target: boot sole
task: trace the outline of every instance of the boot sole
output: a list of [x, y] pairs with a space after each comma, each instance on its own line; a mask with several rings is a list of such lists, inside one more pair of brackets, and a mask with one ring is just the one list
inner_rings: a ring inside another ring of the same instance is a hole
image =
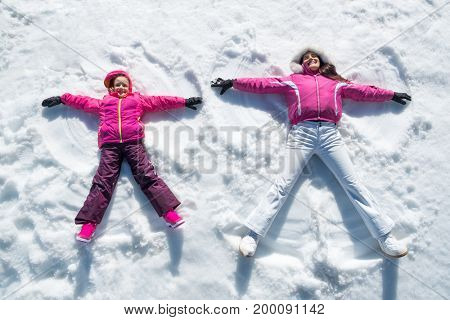
[[180, 226], [186, 222], [183, 220], [182, 220], [178, 221], [178, 222], [174, 224], [166, 223], [167, 226], [174, 229], [179, 227]]
[[239, 252], [243, 257], [250, 258], [254, 256], [254, 254], [252, 255], [245, 255], [241, 249], [240, 245], [239, 247]]
[[240, 255], [246, 258], [250, 258], [253, 257], [249, 255], [245, 255], [241, 250], [240, 248], [239, 251]]
[[93, 237], [95, 234], [95, 232], [94, 232], [91, 237], [90, 239], [83, 238], [78, 235], [76, 236], [76, 240], [87, 243], [91, 242]]
[[381, 250], [385, 256], [390, 257], [388, 258], [393, 258], [395, 259], [403, 257], [407, 255], [409, 251], [408, 250], [400, 255], [395, 256], [391, 255], [388, 254]]

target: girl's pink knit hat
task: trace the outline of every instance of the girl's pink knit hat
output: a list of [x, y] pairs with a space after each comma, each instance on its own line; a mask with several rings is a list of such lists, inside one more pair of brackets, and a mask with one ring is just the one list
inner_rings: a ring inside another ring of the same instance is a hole
[[117, 77], [118, 76], [123, 76], [127, 78], [129, 82], [129, 91], [131, 94], [132, 90], [132, 83], [131, 79], [129, 75], [126, 71], [120, 70], [115, 70], [110, 72], [105, 76], [104, 83], [105, 87], [109, 89], [111, 85], [111, 80]]

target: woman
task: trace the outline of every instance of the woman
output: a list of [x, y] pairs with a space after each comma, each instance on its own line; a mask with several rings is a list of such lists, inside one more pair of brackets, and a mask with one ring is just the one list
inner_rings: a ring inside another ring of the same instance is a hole
[[286, 148], [286, 161], [283, 171], [260, 203], [246, 220], [245, 224], [251, 231], [241, 240], [239, 249], [242, 255], [249, 257], [254, 255], [259, 239], [265, 236], [301, 171], [312, 155], [317, 154], [333, 173], [342, 186], [350, 200], [362, 218], [372, 236], [378, 240], [381, 250], [390, 257], [401, 257], [407, 254], [407, 247], [390, 234], [395, 222], [380, 211], [368, 190], [359, 182], [353, 170], [351, 161], [336, 126], [342, 116], [342, 99], [347, 98], [358, 101], [381, 102], [391, 100], [403, 104], [412, 99], [408, 94], [395, 92], [371, 86], [359, 85], [349, 82], [337, 73], [334, 66], [328, 60], [323, 53], [307, 48], [299, 53], [293, 60], [290, 65], [293, 72], [290, 76], [278, 78], [243, 78], [231, 80], [216, 79], [210, 86], [222, 88], [220, 95], [232, 87], [238, 90], [254, 93], [284, 94], [288, 105], [288, 114], [292, 127], [289, 133]]

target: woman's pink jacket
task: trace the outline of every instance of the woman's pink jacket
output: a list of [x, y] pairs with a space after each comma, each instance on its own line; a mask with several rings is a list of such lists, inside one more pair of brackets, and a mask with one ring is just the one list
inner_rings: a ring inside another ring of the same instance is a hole
[[267, 78], [240, 78], [233, 81], [233, 88], [243, 91], [262, 94], [284, 94], [287, 102], [289, 119], [293, 125], [301, 121], [322, 120], [337, 123], [340, 119], [342, 115], [342, 99], [347, 98], [358, 101], [363, 101], [380, 102], [392, 99], [394, 92], [390, 90], [383, 89], [373, 86], [361, 85], [348, 82], [342, 82], [330, 79], [317, 72], [313, 72], [305, 65], [303, 65], [303, 73], [299, 74], [295, 73], [285, 77]]

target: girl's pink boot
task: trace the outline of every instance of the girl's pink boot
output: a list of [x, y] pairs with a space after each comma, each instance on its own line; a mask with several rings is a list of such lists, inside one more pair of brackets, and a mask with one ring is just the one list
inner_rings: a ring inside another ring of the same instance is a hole
[[163, 215], [163, 217], [169, 227], [174, 228], [176, 228], [186, 222], [179, 216], [179, 215], [176, 211], [172, 210]]
[[95, 233], [96, 227], [97, 226], [93, 223], [86, 223], [85, 225], [84, 223], [81, 229], [81, 230], [76, 237], [77, 240], [84, 242], [90, 242]]

